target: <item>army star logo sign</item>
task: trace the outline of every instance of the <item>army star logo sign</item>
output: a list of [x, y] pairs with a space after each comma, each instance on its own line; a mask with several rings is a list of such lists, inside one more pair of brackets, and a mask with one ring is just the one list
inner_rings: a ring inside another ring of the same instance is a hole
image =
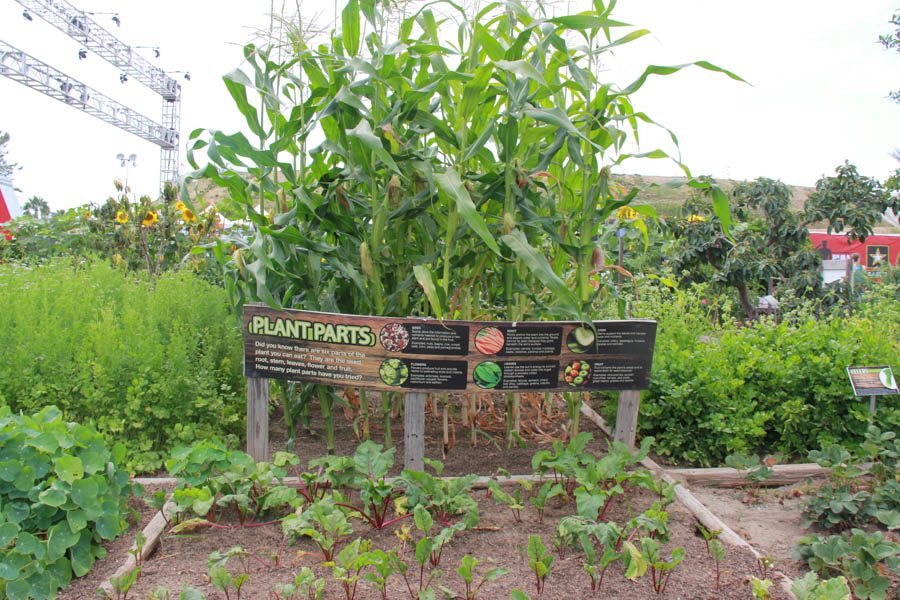
[[884, 245], [869, 245], [866, 249], [866, 266], [869, 268], [875, 268], [882, 267], [886, 264], [888, 257], [888, 246]]

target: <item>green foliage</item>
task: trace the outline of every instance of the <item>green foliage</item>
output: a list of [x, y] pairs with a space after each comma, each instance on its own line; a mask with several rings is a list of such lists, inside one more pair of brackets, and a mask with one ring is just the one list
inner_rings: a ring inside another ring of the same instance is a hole
[[153, 282], [142, 276], [130, 276], [99, 263], [72, 264], [61, 260], [34, 268], [0, 264], [0, 335], [5, 345], [4, 359], [0, 367], [0, 402], [15, 411], [33, 412], [46, 405], [57, 404], [65, 417], [96, 428], [108, 440], [129, 439], [125, 467], [138, 472], [158, 470], [172, 446], [223, 435], [233, 444], [242, 430], [244, 406], [240, 332], [237, 318], [228, 312], [223, 291], [188, 273], [166, 273]]
[[369, 550], [372, 541], [357, 538], [345, 546], [332, 560], [324, 563], [332, 568], [333, 577], [340, 582], [345, 592], [346, 600], [351, 600], [355, 598], [361, 570], [371, 564], [372, 560]]
[[[857, 453], [851, 453], [839, 444], [833, 444], [820, 451], [814, 450], [809, 453], [809, 459], [830, 470], [827, 479], [812, 494], [808, 494], [801, 504], [801, 511], [808, 525], [814, 523], [827, 529], [849, 529], [855, 526], [862, 526], [876, 519], [893, 529], [900, 520], [900, 483], [896, 477], [900, 447], [894, 432], [882, 432], [877, 426], [869, 426], [865, 440]], [[871, 482], [862, 478], [867, 474], [871, 475]], [[871, 463], [868, 469], [862, 468], [865, 462]]]
[[164, 271], [178, 270], [186, 265], [207, 278], [214, 278], [210, 266], [202, 253], [192, 255], [191, 250], [197, 244], [207, 243], [215, 238], [221, 225], [215, 208], [206, 209], [198, 216], [175, 198], [177, 190], [169, 184], [159, 200], [154, 201], [148, 196], [136, 198], [116, 180], [117, 197], [111, 197], [99, 205], [85, 205], [50, 215], [45, 201], [33, 197], [27, 204], [34, 216], [27, 214], [7, 225], [14, 236], [9, 240], [0, 237], [0, 262], [15, 261], [21, 264], [39, 265], [54, 257], [87, 258], [100, 258], [121, 269], [131, 271], [145, 271], [155, 276]]
[[843, 576], [852, 590], [854, 597], [862, 599], [884, 600], [891, 580], [885, 576], [887, 571], [900, 572], [900, 545], [885, 538], [881, 532], [868, 533], [859, 529], [854, 529], [848, 533], [822, 538], [815, 535], [805, 536], [798, 540], [793, 550], [794, 559], [807, 561], [810, 569], [824, 576]]
[[[464, 515], [462, 520], [473, 526], [478, 523], [478, 504], [468, 495], [477, 478], [476, 474], [470, 474], [459, 478], [441, 479], [426, 472], [404, 469], [401, 475], [401, 480], [404, 487], [408, 505], [413, 507], [418, 506], [426, 507], [441, 523], [448, 524], [454, 518]], [[428, 461], [431, 466], [435, 467], [439, 475], [444, 466], [438, 461]]]
[[170, 474], [178, 477], [172, 497], [179, 514], [191, 512], [210, 521], [215, 521], [215, 509], [234, 510], [241, 526], [250, 525], [264, 512], [298, 504], [299, 496], [295, 489], [282, 485], [286, 472], [284, 467], [297, 464], [300, 459], [294, 455], [276, 451], [272, 463], [256, 462], [244, 452], [228, 450], [219, 440], [204, 440], [187, 447], [178, 447], [172, 450], [172, 458], [166, 461], [166, 467]]
[[[242, 587], [250, 577], [246, 563], [249, 553], [240, 546], [231, 547], [225, 554], [218, 551], [213, 552], [208, 556], [207, 564], [209, 579], [214, 586], [225, 594], [226, 600], [232, 599], [230, 592], [233, 588], [236, 594], [235, 600], [240, 600]], [[233, 576], [227, 567], [227, 562], [233, 558], [237, 558], [241, 566], [240, 572]]]
[[792, 580], [791, 590], [798, 600], [850, 600], [851, 596], [851, 592], [845, 577], [840, 576], [829, 579], [821, 580], [815, 572], [811, 571], [805, 574], [804, 577]]
[[686, 554], [685, 549], [680, 547], [673, 548], [669, 561], [664, 560], [660, 552], [660, 542], [651, 537], [641, 537], [639, 541], [640, 550], [630, 542], [625, 542], [625, 551], [623, 557], [623, 561], [626, 568], [626, 578], [635, 579], [642, 576], [649, 570], [651, 577], [652, 586], [657, 595], [661, 595], [664, 591], [673, 570], [684, 558]]
[[8, 150], [6, 146], [10, 140], [10, 134], [5, 132], [0, 131], [0, 177], [9, 178], [17, 170], [21, 168], [20, 166], [15, 163], [11, 163], [7, 157]]
[[120, 467], [125, 455], [125, 447], [119, 443], [110, 449], [103, 438], [91, 427], [64, 421], [60, 411], [51, 405], [32, 416], [12, 414], [8, 407], [0, 407], [0, 555], [0, 598], [14, 600], [56, 598], [57, 588], [64, 588], [74, 576], [79, 577], [88, 573], [96, 558], [106, 556], [102, 541], [113, 539], [125, 530], [126, 500], [133, 492], [129, 474]]
[[[900, 348], [893, 342], [900, 337], [900, 315], [891, 296], [875, 291], [863, 297], [861, 309], [848, 316], [837, 312], [818, 314], [817, 305], [804, 306], [784, 315], [780, 323], [765, 318], [746, 326], [713, 309], [706, 286], [684, 291], [661, 286], [647, 289], [634, 314], [659, 321], [649, 390], [642, 395], [638, 426], [641, 434], [656, 436], [655, 451], [676, 461], [708, 466], [718, 466], [732, 453], [797, 455], [838, 442], [852, 449], [863, 443], [869, 419], [868, 400], [855, 398], [846, 376], [847, 365], [900, 363]], [[896, 430], [900, 422], [900, 412], [886, 404], [876, 411], [876, 424], [885, 431]]]
[[308, 536], [320, 548], [326, 561], [332, 560], [337, 548], [344, 539], [353, 533], [353, 529], [341, 507], [337, 505], [332, 497], [327, 496], [314, 503], [284, 518], [282, 522], [283, 535], [291, 542], [302, 536]]
[[872, 227], [880, 222], [882, 214], [889, 208], [900, 214], [900, 198], [886, 192], [881, 183], [870, 177], [860, 175], [855, 166], [846, 162], [836, 168], [834, 177], [824, 176], [816, 182], [816, 188], [809, 196], [804, 207], [805, 216], [808, 221], [826, 221], [828, 225], [828, 232], [846, 232], [850, 238], [864, 241], [872, 232]]
[[320, 600], [324, 592], [325, 581], [324, 578], [316, 578], [313, 572], [308, 566], [304, 566], [295, 578], [293, 582], [286, 584], [276, 584], [274, 591], [278, 600], [292, 600], [295, 598], [302, 600]]

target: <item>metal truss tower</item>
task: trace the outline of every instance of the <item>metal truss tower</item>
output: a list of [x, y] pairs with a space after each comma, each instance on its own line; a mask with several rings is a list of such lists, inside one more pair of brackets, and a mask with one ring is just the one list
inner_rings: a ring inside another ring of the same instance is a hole
[[152, 64], [103, 28], [84, 11], [79, 10], [64, 0], [16, 0], [30, 14], [37, 15], [120, 70], [126, 75], [142, 83], [162, 98], [162, 116], [160, 124], [82, 84], [76, 80], [27, 54], [0, 41], [0, 73], [25, 85], [160, 146], [160, 190], [169, 181], [177, 181], [179, 160], [181, 88], [180, 83]]

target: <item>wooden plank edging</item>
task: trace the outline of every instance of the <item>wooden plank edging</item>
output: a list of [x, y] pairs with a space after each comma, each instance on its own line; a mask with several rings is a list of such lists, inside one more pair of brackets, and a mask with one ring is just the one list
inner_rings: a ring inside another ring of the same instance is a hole
[[[171, 515], [176, 507], [169, 494], [166, 504], [156, 514], [142, 532], [145, 538], [145, 542], [140, 553], [141, 561], [145, 560], [157, 546], [161, 536], [167, 526], [166, 514]], [[124, 577], [136, 568], [137, 564], [134, 553], [137, 549], [137, 545], [133, 543], [124, 562], [111, 577]], [[100, 585], [100, 589], [106, 592], [108, 596], [115, 597], [112, 585], [107, 579]]]

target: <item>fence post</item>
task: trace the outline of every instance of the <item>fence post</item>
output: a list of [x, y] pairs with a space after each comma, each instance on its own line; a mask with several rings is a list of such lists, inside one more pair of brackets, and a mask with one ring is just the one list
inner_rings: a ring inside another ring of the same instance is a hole
[[636, 428], [640, 402], [640, 391], [636, 390], [621, 390], [619, 394], [617, 413], [615, 425], [615, 432], [614, 439], [625, 444], [630, 448], [635, 447]]
[[424, 441], [425, 405], [426, 393], [410, 392], [405, 394], [404, 405], [404, 468], [412, 470], [423, 470]]
[[269, 380], [265, 378], [249, 377], [248, 382], [247, 405], [247, 452], [257, 462], [268, 460], [268, 413], [269, 391]]

